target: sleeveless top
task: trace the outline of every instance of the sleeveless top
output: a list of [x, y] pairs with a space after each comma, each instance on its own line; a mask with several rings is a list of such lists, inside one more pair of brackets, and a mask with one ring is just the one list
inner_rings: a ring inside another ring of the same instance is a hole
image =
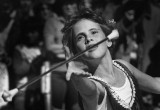
[[123, 86], [121, 87], [112, 87], [111, 85], [111, 87], [119, 97], [127, 103], [131, 103], [130, 102], [132, 98], [131, 95], [132, 97], [132, 90], [130, 82], [126, 75], [125, 76], [125, 82]]
[[[87, 77], [90, 79], [98, 82], [102, 84], [104, 87], [106, 91], [105, 92], [104, 97], [100, 105], [97, 105], [97, 110], [143, 110], [142, 103], [141, 94], [138, 85], [137, 81], [134, 77], [129, 69], [123, 64], [117, 61], [113, 61], [114, 66], [122, 70], [125, 75], [125, 83], [122, 87], [118, 88], [109, 86], [104, 80], [96, 76]], [[124, 90], [125, 88], [125, 92]], [[107, 105], [108, 104], [110, 105]]]

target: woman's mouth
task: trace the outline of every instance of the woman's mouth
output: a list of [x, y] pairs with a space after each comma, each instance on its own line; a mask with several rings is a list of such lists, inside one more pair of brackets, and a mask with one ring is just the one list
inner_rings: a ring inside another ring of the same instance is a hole
[[91, 52], [97, 49], [99, 47], [97, 46], [90, 45], [88, 46], [87, 47], [88, 50], [89, 48], [88, 52]]

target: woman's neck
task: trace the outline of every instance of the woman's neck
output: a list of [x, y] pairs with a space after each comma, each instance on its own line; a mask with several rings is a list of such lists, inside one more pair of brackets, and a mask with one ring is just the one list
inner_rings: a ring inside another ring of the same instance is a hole
[[88, 65], [89, 69], [89, 72], [94, 74], [96, 76], [103, 77], [114, 76], [113, 67], [111, 55], [107, 52], [105, 56], [102, 58], [91, 60], [87, 62], [89, 66]]
[[107, 77], [107, 78], [115, 76], [114, 75], [113, 68], [112, 59], [108, 57], [104, 57], [101, 62], [98, 66], [94, 74], [97, 76], [105, 78]]

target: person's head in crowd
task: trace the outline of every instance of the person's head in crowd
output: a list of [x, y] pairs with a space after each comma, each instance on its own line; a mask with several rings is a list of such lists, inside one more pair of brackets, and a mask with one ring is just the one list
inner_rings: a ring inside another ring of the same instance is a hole
[[76, 13], [77, 11], [77, 5], [78, 1], [76, 0], [56, 0], [54, 4], [51, 6], [51, 10], [57, 14], [59, 16], [65, 16], [63, 17], [69, 16]]
[[22, 43], [26, 45], [27, 46], [35, 46], [39, 45], [39, 44], [42, 40], [43, 24], [42, 24], [40, 19], [38, 19], [35, 17], [32, 17], [28, 18], [29, 19], [23, 21], [21, 24], [21, 38], [20, 43]]
[[125, 10], [124, 14], [126, 18], [130, 21], [133, 21], [135, 18], [135, 10], [133, 9], [131, 9], [126, 11]]
[[130, 21], [137, 20], [138, 19], [145, 14], [146, 14], [146, 5], [144, 1], [136, 1], [132, 0], [130, 1], [129, 1], [124, 4], [123, 4], [122, 8], [122, 12], [126, 18]]
[[106, 6], [108, 2], [107, 0], [92, 0], [91, 2], [91, 6], [92, 10], [96, 10], [94, 11], [98, 12], [102, 13]]
[[28, 10], [30, 10], [33, 4], [33, 1], [31, 0], [20, 0], [20, 5], [23, 10], [28, 12]]
[[62, 8], [64, 15], [69, 16], [74, 15], [72, 14], [76, 14], [77, 10], [77, 1], [75, 0], [69, 0], [67, 1], [68, 0], [64, 1], [64, 3], [62, 7]]

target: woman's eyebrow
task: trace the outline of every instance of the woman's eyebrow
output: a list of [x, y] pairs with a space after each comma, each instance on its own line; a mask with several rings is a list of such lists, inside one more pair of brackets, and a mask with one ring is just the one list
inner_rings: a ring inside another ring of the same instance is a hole
[[101, 30], [98, 28], [93, 28], [88, 31], [97, 30]]
[[76, 37], [76, 38], [81, 35], [85, 36], [85, 33], [83, 32], [81, 32], [77, 34]]
[[[83, 32], [81, 32], [77, 34], [76, 37], [76, 38], [80, 35], [86, 36], [85, 35], [85, 33]], [[97, 30], [101, 30], [98, 28], [93, 28], [89, 29], [89, 31]]]

